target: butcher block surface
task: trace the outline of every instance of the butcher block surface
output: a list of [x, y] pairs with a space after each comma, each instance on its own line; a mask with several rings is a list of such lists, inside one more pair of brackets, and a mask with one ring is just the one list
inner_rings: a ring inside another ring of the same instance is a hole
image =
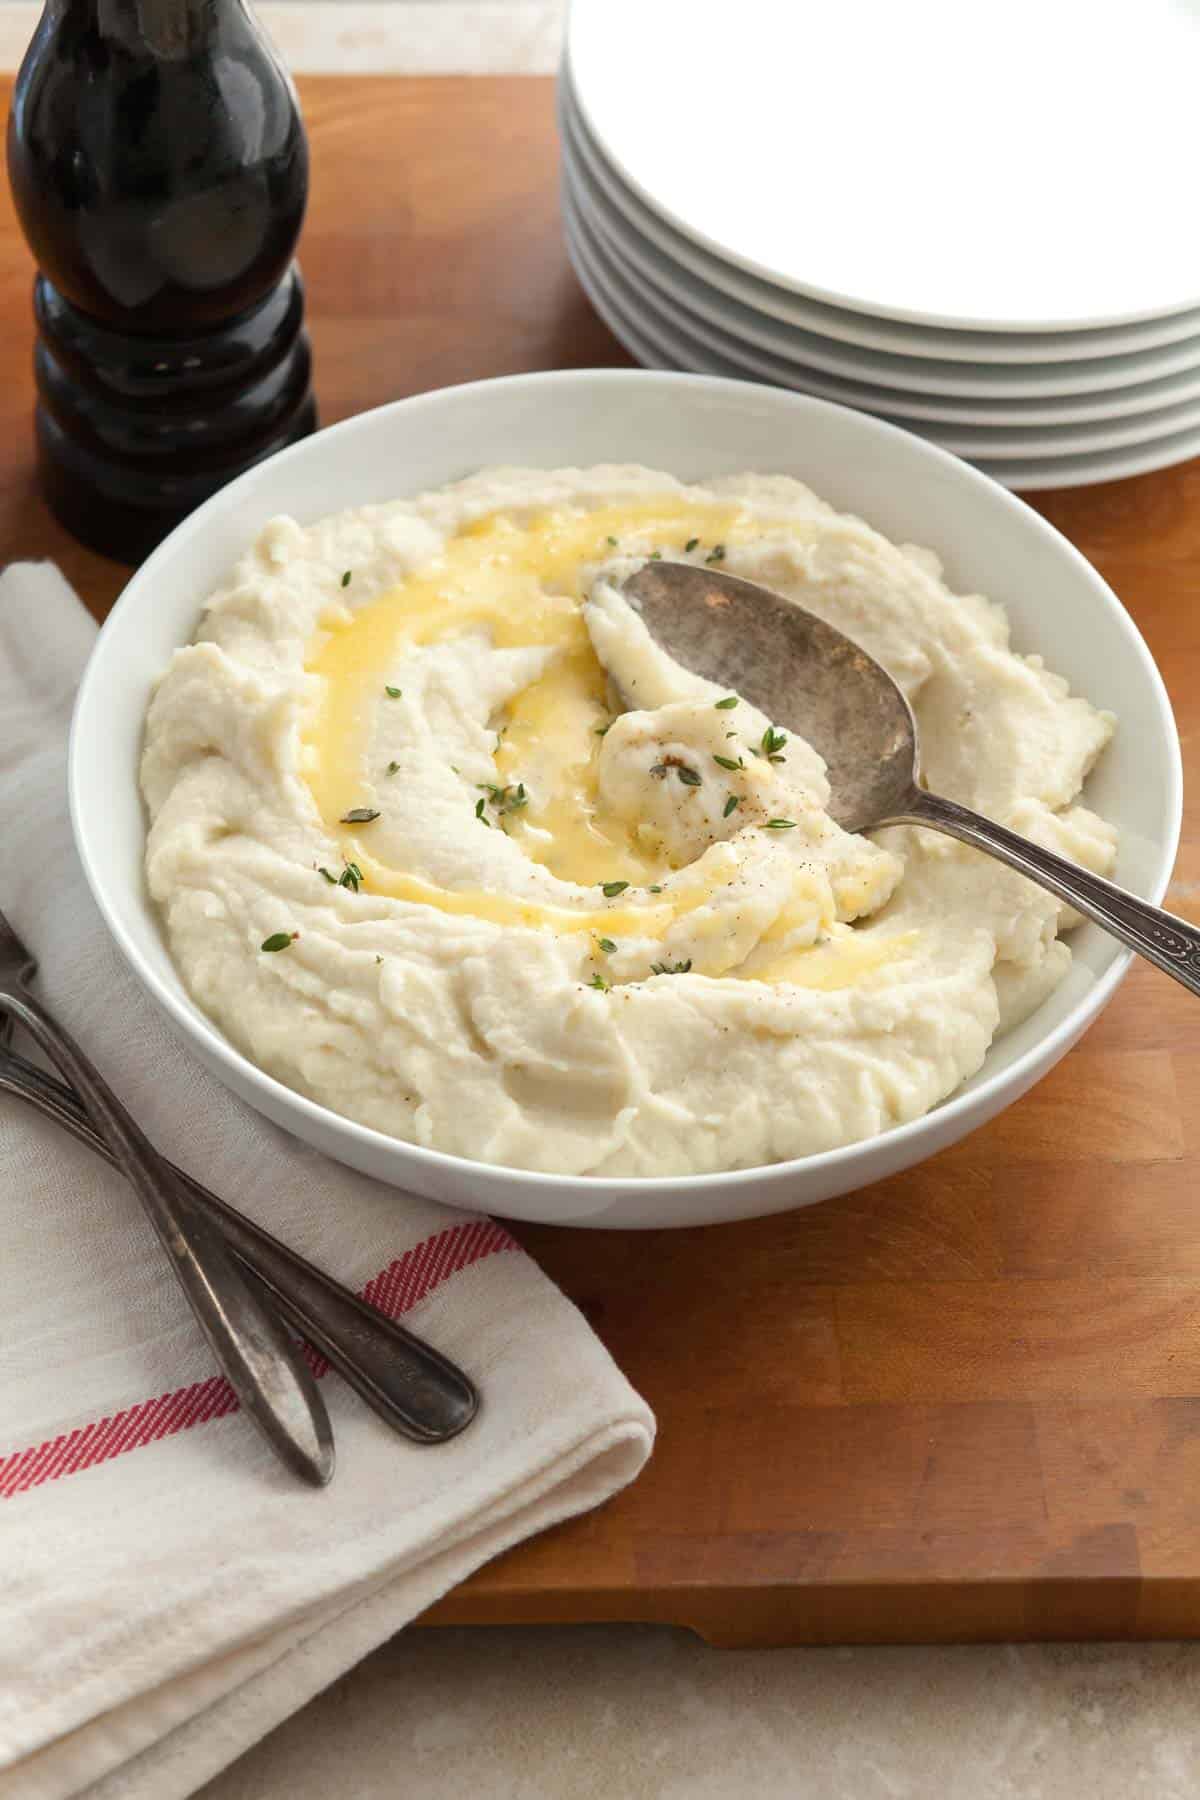
[[[1200, 1123], [1200, 1001], [1140, 964], [1086, 1038], [1042, 1084], [993, 1123], [917, 1169], [838, 1201], [761, 1222], [678, 1233], [607, 1234], [518, 1225], [516, 1234], [580, 1307], [659, 1417], [659, 1446], [638, 1483], [596, 1513], [552, 1531], [492, 1563], [433, 1610], [428, 1624], [655, 1619], [691, 1627], [716, 1644], [1200, 1635]], [[629, 363], [582, 295], [564, 255], [558, 209], [552, 82], [538, 78], [326, 78], [300, 82], [312, 149], [312, 200], [301, 249], [323, 422], [442, 384], [525, 370]], [[1200, 461], [1140, 479], [1029, 499], [1089, 558], [1122, 597], [1159, 661], [1181, 726], [1189, 803], [1170, 907], [1200, 922], [1200, 818], [1193, 779], [1200, 708]], [[129, 573], [72, 544], [44, 511], [33, 481], [30, 262], [5, 195], [0, 201], [0, 557], [53, 556], [101, 616]]]

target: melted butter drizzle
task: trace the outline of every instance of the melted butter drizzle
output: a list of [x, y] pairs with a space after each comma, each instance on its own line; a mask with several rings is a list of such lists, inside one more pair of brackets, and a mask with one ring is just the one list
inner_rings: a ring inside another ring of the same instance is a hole
[[[573, 910], [483, 890], [447, 890], [408, 871], [382, 864], [342, 817], [361, 801], [367, 779], [366, 754], [381, 672], [396, 667], [404, 649], [483, 629], [498, 648], [538, 645], [558, 652], [541, 677], [512, 698], [494, 758], [498, 788], [526, 781], [529, 804], [504, 822], [524, 851], [560, 879], [586, 887], [620, 879], [643, 888], [672, 873], [640, 851], [622, 824], [606, 816], [596, 794], [600, 731], [610, 717], [606, 674], [593, 650], [582, 614], [581, 565], [599, 564], [616, 554], [681, 553], [692, 537], [707, 545], [745, 541], [763, 526], [736, 504], [694, 505], [668, 498], [644, 503], [545, 512], [523, 523], [505, 513], [489, 514], [465, 527], [446, 543], [436, 560], [362, 608], [332, 611], [305, 664], [322, 686], [305, 747], [305, 770], [319, 814], [345, 860], [359, 864], [370, 892], [505, 926], [661, 938], [676, 920], [706, 904], [737, 872], [732, 857], [709, 858], [710, 867], [677, 873], [663, 902]], [[781, 956], [742, 979], [828, 989], [851, 985], [887, 960], [905, 940], [859, 948], [849, 927], [831, 943]], [[776, 941], [790, 929], [787, 909], [765, 937]]]
[[889, 934], [856, 930], [847, 924], [830, 927], [830, 936], [823, 942], [785, 954], [757, 968], [739, 971], [739, 978], [771, 985], [786, 984], [818, 991], [833, 991], [856, 986], [871, 974], [912, 950], [920, 936], [917, 931]]
[[659, 938], [674, 920], [712, 898], [712, 880], [675, 878], [669, 901], [656, 905], [576, 911], [480, 890], [453, 892], [378, 861], [342, 820], [362, 800], [366, 776], [366, 751], [381, 672], [395, 666], [405, 648], [483, 629], [499, 649], [535, 645], [558, 652], [540, 678], [512, 698], [495, 758], [497, 787], [527, 781], [529, 804], [504, 822], [525, 853], [563, 880], [587, 887], [619, 879], [644, 888], [671, 873], [639, 850], [622, 824], [606, 817], [597, 796], [598, 733], [609, 718], [606, 673], [594, 653], [583, 617], [580, 565], [601, 563], [618, 551], [645, 555], [653, 548], [679, 553], [693, 536], [709, 544], [746, 538], [754, 524], [738, 505], [688, 505], [667, 499], [581, 511], [555, 509], [523, 524], [503, 512], [478, 519], [450, 539], [434, 562], [360, 609], [331, 614], [305, 665], [321, 681], [321, 697], [305, 743], [305, 771], [321, 818], [346, 859], [358, 863], [371, 891], [494, 922], [575, 932], [622, 931]]

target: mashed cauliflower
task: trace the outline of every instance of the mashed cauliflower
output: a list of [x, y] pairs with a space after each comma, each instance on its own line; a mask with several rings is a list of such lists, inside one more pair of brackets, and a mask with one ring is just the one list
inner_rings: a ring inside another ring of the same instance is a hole
[[1053, 898], [980, 853], [913, 827], [851, 836], [829, 819], [823, 762], [807, 744], [738, 695], [690, 674], [657, 648], [623, 595], [623, 582], [651, 555], [713, 564], [784, 593], [852, 635], [901, 682], [917, 714], [928, 784], [1103, 874], [1115, 859], [1115, 832], [1078, 799], [1113, 724], [1034, 658], [1012, 652], [1003, 611], [979, 596], [950, 593], [930, 552], [893, 544], [790, 479], [747, 475], [688, 487], [664, 474], [623, 466], [553, 472], [495, 469], [418, 499], [342, 513], [308, 527], [276, 518], [206, 607], [194, 642], [174, 655], [149, 708], [141, 781], [151, 820], [145, 866], [173, 956], [192, 995], [247, 1056], [280, 1080], [346, 1116], [424, 1146], [519, 1168], [598, 1176], [673, 1175], [746, 1167], [834, 1148], [923, 1114], [979, 1068], [991, 1040], [1042, 1001], [1068, 968], [1070, 913]]

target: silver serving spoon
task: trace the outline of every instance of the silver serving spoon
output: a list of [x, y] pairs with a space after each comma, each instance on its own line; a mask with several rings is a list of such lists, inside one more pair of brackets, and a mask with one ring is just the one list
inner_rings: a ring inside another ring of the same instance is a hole
[[930, 792], [921, 785], [916, 721], [903, 692], [879, 663], [837, 629], [769, 589], [704, 567], [654, 560], [637, 572], [622, 589], [655, 639], [681, 666], [740, 693], [771, 719], [806, 739], [825, 759], [831, 791], [828, 813], [845, 829], [858, 833], [891, 824], [914, 824], [942, 831], [1001, 859], [1078, 910], [1195, 993], [1200, 993], [1200, 930], [960, 804]]

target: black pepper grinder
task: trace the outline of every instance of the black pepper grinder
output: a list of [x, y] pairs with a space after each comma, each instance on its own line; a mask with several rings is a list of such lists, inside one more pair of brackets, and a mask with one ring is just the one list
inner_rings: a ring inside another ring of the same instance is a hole
[[42, 490], [56, 516], [81, 541], [117, 559], [136, 562], [196, 505], [249, 466], [316, 428], [301, 280], [292, 260], [307, 197], [308, 148], [292, 84], [242, 0], [49, 0], [16, 80], [8, 131], [8, 168], [18, 216], [39, 268], [34, 287], [37, 451]]

